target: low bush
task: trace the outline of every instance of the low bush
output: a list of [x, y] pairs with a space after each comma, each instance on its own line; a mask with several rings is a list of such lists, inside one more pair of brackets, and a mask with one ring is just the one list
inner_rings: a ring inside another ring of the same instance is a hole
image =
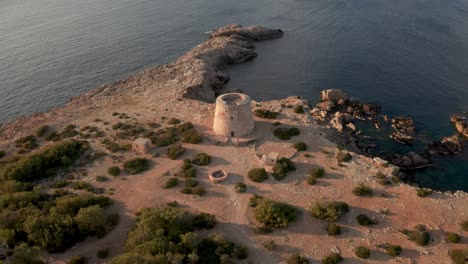
[[268, 226], [257, 226], [256, 228], [255, 226], [254, 233], [257, 234], [266, 234], [271, 233], [273, 232], [273, 228], [272, 228]]
[[205, 166], [211, 163], [211, 158], [208, 154], [204, 153], [197, 153], [192, 159], [192, 163], [199, 166]]
[[315, 185], [317, 180], [316, 179], [315, 177], [311, 176], [310, 175], [307, 179], [307, 183], [310, 185]]
[[158, 147], [168, 146], [174, 143], [178, 140], [177, 136], [175, 133], [175, 131], [169, 130], [155, 136], [153, 136], [150, 138], [152, 142], [152, 144]]
[[296, 105], [294, 109], [294, 112], [298, 114], [300, 114], [304, 113], [304, 109], [303, 105]]
[[6, 166], [0, 174], [3, 180], [9, 179], [18, 181], [27, 182], [55, 175], [58, 170], [70, 166], [81, 155], [87, 150], [89, 145], [86, 142], [73, 140], [68, 140], [63, 142], [58, 142], [42, 149], [32, 154], [26, 156]]
[[38, 146], [36, 138], [32, 135], [28, 135], [30, 136], [27, 136], [17, 139], [15, 142], [16, 147], [26, 149], [32, 149], [37, 147]]
[[359, 246], [354, 249], [354, 251], [355, 255], [360, 258], [365, 259], [369, 258], [371, 253], [370, 249], [364, 246]]
[[149, 169], [149, 164], [150, 166], [149, 160], [145, 158], [135, 158], [125, 162], [123, 165], [124, 169], [130, 174], [132, 175], [140, 173], [145, 171]]
[[66, 187], [70, 182], [66, 180], [62, 179], [60, 180], [58, 180], [53, 183], [51, 187], [56, 189]]
[[120, 169], [118, 166], [111, 166], [113, 167], [109, 167], [107, 171], [109, 175], [113, 176], [117, 176], [120, 175], [121, 170]]
[[292, 254], [294, 255], [290, 255], [287, 261], [287, 264], [309, 264], [309, 262], [304, 256], [297, 254]]
[[311, 206], [310, 211], [311, 215], [317, 218], [322, 219], [328, 222], [334, 222], [336, 221], [347, 213], [349, 212], [349, 206], [348, 204], [344, 202], [340, 202], [332, 201], [333, 202], [323, 203], [317, 202], [313, 205]]
[[262, 182], [267, 179], [268, 179], [268, 175], [265, 169], [263, 168], [254, 168], [249, 171], [248, 174], [249, 179], [250, 179], [255, 182]]
[[276, 112], [273, 112], [269, 110], [261, 109], [257, 109], [254, 111], [254, 115], [261, 118], [271, 119], [275, 119], [278, 115], [280, 113]]
[[164, 184], [163, 188], [166, 189], [174, 187], [178, 185], [178, 179], [176, 178], [170, 178], [166, 180]]
[[246, 184], [242, 182], [238, 182], [235, 186], [235, 191], [238, 193], [245, 193], [247, 189], [247, 185]]
[[192, 188], [189, 188], [187, 187], [182, 189], [181, 188], [180, 192], [187, 195], [189, 194], [193, 194], [193, 192]]
[[193, 188], [193, 194], [195, 195], [202, 196], [206, 194], [206, 191], [204, 187], [200, 186], [197, 186]]
[[186, 187], [193, 188], [197, 186], [198, 186], [199, 183], [195, 180], [190, 178], [186, 180], [185, 185]]
[[96, 181], [101, 182], [105, 182], [109, 180], [109, 178], [105, 176], [98, 175], [97, 177], [96, 175]]
[[257, 206], [260, 202], [261, 201], [264, 199], [263, 196], [262, 196], [255, 194], [249, 199], [249, 206], [251, 207], [255, 207], [253, 208], [257, 207]]
[[459, 242], [461, 238], [458, 234], [449, 232], [447, 232], [446, 236], [446, 240], [451, 243], [457, 243]]
[[377, 223], [366, 215], [364, 214], [359, 214], [356, 218], [357, 221], [359, 225], [363, 226], [367, 226], [376, 224]]
[[76, 256], [74, 257], [67, 262], [67, 264], [87, 264], [88, 262], [88, 261], [87, 257], [83, 256]]
[[295, 171], [297, 169], [296, 168], [293, 162], [287, 158], [280, 158], [273, 167], [273, 171], [272, 175], [275, 179], [279, 181], [285, 178], [286, 174], [291, 171]]
[[460, 226], [464, 231], [468, 232], [468, 220], [464, 220], [466, 221], [462, 221], [460, 224]]
[[274, 136], [281, 140], [289, 140], [291, 139], [291, 135], [289, 134], [287, 129], [283, 128], [276, 128], [274, 131]]
[[197, 170], [195, 168], [191, 167], [191, 168], [184, 170], [181, 171], [181, 176], [183, 176], [185, 178], [195, 178], [197, 173]]
[[167, 122], [167, 124], [173, 125], [178, 124], [181, 122], [179, 119], [175, 118], [170, 118]]
[[361, 183], [356, 187], [352, 191], [354, 195], [359, 196], [372, 196], [373, 194], [373, 190], [369, 187]]
[[335, 236], [341, 234], [341, 228], [338, 224], [334, 223], [328, 223], [326, 228], [327, 232], [327, 234], [331, 236]]
[[168, 202], [167, 205], [169, 207], [177, 207], [178, 206], [178, 202], [176, 201], [170, 201], [172, 202]]
[[384, 245], [385, 252], [390, 256], [395, 257], [400, 255], [402, 250], [402, 249], [399, 245], [388, 244]]
[[307, 150], [307, 145], [303, 142], [298, 142], [294, 144], [293, 147], [298, 151], [303, 151]]
[[175, 160], [176, 159], [180, 156], [185, 152], [185, 149], [181, 146], [183, 145], [178, 144], [177, 145], [173, 145], [168, 148], [167, 156], [171, 159]]
[[324, 264], [335, 264], [340, 262], [344, 260], [343, 259], [341, 255], [337, 253], [332, 253], [322, 258], [321, 263]]
[[5, 150], [0, 150], [0, 159], [4, 157], [6, 154]]
[[186, 143], [195, 144], [201, 144], [199, 143], [203, 142], [203, 137], [199, 134], [197, 130], [193, 128], [193, 129], [188, 130], [180, 134], [180, 139], [181, 137], [182, 142]]
[[420, 197], [425, 197], [430, 195], [431, 193], [432, 195], [432, 190], [424, 188], [419, 188], [415, 191], [417, 192], [417, 196]]
[[72, 187], [72, 189], [77, 190], [85, 190], [91, 192], [93, 192], [93, 188], [91, 184], [87, 182], [81, 181], [77, 182], [75, 182]]
[[108, 257], [110, 252], [109, 253], [109, 248], [105, 247], [100, 248], [97, 252], [96, 255], [99, 258], [104, 259]]
[[48, 132], [49, 128], [49, 126], [45, 125], [44, 125], [40, 126], [40, 127], [36, 129], [35, 134], [37, 137], [41, 138]]
[[451, 259], [454, 264], [466, 264], [468, 259], [468, 249], [455, 249], [457, 250], [453, 250], [449, 253]]
[[430, 234], [423, 228], [418, 228], [415, 230], [411, 230], [403, 229], [402, 232], [404, 234], [412, 241], [416, 243], [417, 245], [421, 246], [425, 246], [429, 244], [430, 240]]
[[193, 227], [194, 227], [197, 229], [210, 229], [214, 228], [217, 223], [217, 221], [215, 215], [210, 214], [206, 213], [200, 213], [193, 218], [192, 223]]
[[321, 178], [323, 176], [325, 172], [323, 168], [314, 168], [309, 171], [309, 175], [315, 178]]
[[288, 224], [296, 219], [297, 213], [296, 209], [294, 207], [284, 203], [282, 203], [267, 199], [261, 199], [257, 206], [255, 207], [254, 216], [257, 221], [265, 225], [275, 227], [286, 227]]
[[298, 136], [300, 134], [300, 130], [298, 128], [294, 127], [290, 128], [287, 131], [289, 135], [294, 136]]
[[341, 152], [341, 151], [337, 154], [336, 158], [338, 162], [348, 162], [352, 160], [352, 155], [349, 153]]

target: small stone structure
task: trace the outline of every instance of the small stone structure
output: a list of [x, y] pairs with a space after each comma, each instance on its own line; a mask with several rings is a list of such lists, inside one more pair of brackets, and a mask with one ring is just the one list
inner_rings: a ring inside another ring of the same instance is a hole
[[230, 138], [237, 138], [245, 136], [251, 133], [254, 129], [254, 121], [250, 103], [251, 101], [249, 96], [239, 93], [228, 93], [219, 96], [216, 101], [216, 105], [213, 130], [218, 135]]
[[278, 152], [271, 152], [267, 155], [263, 154], [262, 159], [261, 159], [263, 164], [270, 166], [274, 166], [278, 160], [279, 154]]
[[144, 154], [150, 153], [149, 152], [151, 148], [152, 144], [150, 140], [145, 138], [138, 138], [132, 142], [132, 150]]
[[210, 180], [216, 183], [225, 180], [228, 176], [228, 175], [227, 171], [218, 169], [219, 170], [214, 170], [210, 172], [208, 176], [209, 176]]

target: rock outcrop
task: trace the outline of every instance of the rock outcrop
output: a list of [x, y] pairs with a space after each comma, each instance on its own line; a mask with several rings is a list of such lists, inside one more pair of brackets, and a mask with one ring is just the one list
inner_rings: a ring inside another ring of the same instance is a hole
[[342, 91], [338, 89], [328, 89], [320, 92], [321, 100], [324, 102], [332, 102], [337, 105], [343, 105], [349, 100], [349, 96]]
[[426, 150], [426, 152], [430, 155], [446, 155], [455, 154], [463, 151], [463, 143], [461, 138], [457, 135], [455, 135], [448, 137], [444, 137], [442, 140], [433, 142], [433, 143], [427, 145]]
[[390, 136], [390, 138], [391, 138], [398, 142], [402, 144], [411, 145], [413, 144], [414, 140], [413, 133], [414, 135], [415, 128], [413, 119], [412, 119], [408, 117], [396, 117], [392, 119], [392, 126], [393, 130], [394, 130]]
[[413, 152], [409, 152], [408, 154], [401, 156], [397, 156], [397, 158], [393, 160], [393, 164], [399, 167], [407, 169], [414, 169], [421, 168], [429, 166], [433, 166], [431, 160], [427, 158], [422, 156], [421, 154]]
[[455, 115], [451, 117], [451, 121], [454, 125], [457, 131], [466, 137], [468, 137], [468, 121], [466, 116], [459, 116]]

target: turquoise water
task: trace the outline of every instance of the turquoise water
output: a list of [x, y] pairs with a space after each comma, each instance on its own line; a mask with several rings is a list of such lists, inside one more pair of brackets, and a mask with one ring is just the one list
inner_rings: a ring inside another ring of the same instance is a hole
[[[454, 132], [448, 118], [450, 114], [468, 111], [468, 2], [461, 0], [446, 1], [426, 0], [406, 1], [363, 0], [359, 1], [331, 0], [224, 1], [216, 0], [184, 1], [139, 0], [0, 0], [0, 123], [18, 116], [43, 111], [65, 103], [70, 97], [78, 95], [106, 82], [124, 78], [147, 67], [171, 61], [207, 38], [206, 31], [233, 22], [246, 25], [255, 24], [281, 28], [285, 31], [284, 38], [257, 43], [259, 57], [248, 63], [229, 67], [232, 82], [227, 86], [242, 89], [256, 99], [272, 99], [296, 94], [316, 102], [319, 90], [330, 87], [341, 88], [360, 100], [377, 102], [383, 106], [385, 112], [394, 115], [408, 115], [416, 120], [419, 138], [425, 142]], [[428, 171], [416, 175], [424, 184], [447, 189], [468, 189], [467, 154], [463, 153], [459, 159], [442, 161], [440, 169]]]

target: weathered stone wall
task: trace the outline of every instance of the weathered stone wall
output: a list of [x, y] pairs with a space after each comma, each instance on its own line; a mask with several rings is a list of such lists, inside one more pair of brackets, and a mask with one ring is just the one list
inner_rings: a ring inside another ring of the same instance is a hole
[[216, 134], [228, 137], [242, 137], [251, 133], [254, 129], [254, 123], [250, 103], [250, 97], [244, 94], [236, 93], [229, 93], [220, 96], [217, 98], [216, 103], [215, 115], [213, 129]]

